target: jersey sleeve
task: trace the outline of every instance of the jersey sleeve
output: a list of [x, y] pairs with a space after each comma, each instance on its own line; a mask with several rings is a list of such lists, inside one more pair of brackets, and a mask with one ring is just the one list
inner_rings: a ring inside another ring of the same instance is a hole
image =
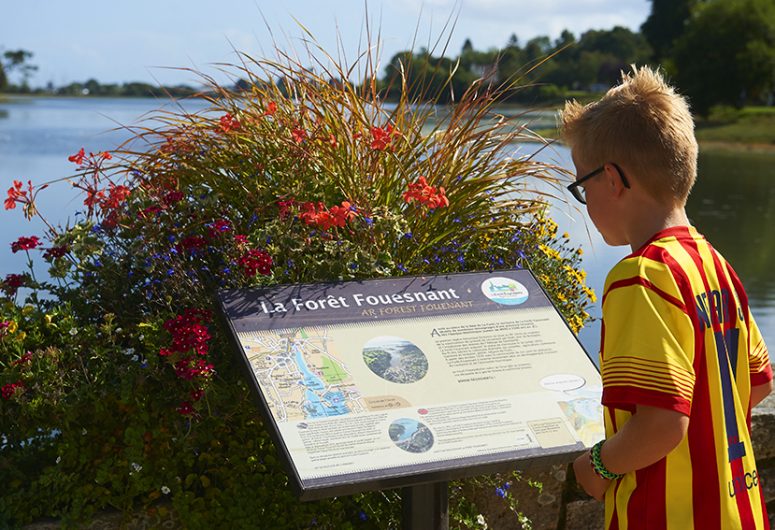
[[653, 262], [645, 265], [641, 261], [634, 266], [620, 263], [609, 275], [603, 303], [603, 335], [601, 345], [601, 368], [603, 384], [602, 404], [606, 406], [633, 411], [636, 405], [653, 406], [690, 414], [695, 378], [693, 366], [695, 336], [693, 324], [669, 269], [663, 264]]
[[773, 379], [773, 372], [767, 348], [760, 331], [752, 315], [749, 324], [749, 351], [749, 368], [751, 383], [752, 386], [764, 384]]

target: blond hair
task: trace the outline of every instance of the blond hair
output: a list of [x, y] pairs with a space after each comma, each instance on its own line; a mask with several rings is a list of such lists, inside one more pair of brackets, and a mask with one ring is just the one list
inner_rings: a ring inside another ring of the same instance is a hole
[[651, 196], [663, 201], [675, 201], [684, 206], [696, 178], [698, 148], [694, 133], [694, 124], [687, 100], [667, 84], [660, 72], [645, 66], [638, 68], [634, 66], [632, 74], [622, 72], [621, 84], [612, 88], [598, 100], [583, 106], [575, 101], [568, 101], [560, 114], [562, 139], [574, 150], [574, 156], [590, 166], [611, 162], [627, 167], [627, 177], [633, 176]]

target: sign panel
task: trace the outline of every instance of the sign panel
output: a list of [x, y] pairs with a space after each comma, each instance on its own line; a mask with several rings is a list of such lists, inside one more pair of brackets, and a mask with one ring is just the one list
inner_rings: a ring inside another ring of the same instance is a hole
[[601, 381], [597, 369], [530, 272], [526, 270], [505, 271], [291, 286], [221, 292], [221, 305], [259, 397], [263, 412], [302, 499], [312, 499], [373, 489], [442, 480], [515, 467], [514, 461], [582, 451], [603, 437], [602, 410], [600, 406]]

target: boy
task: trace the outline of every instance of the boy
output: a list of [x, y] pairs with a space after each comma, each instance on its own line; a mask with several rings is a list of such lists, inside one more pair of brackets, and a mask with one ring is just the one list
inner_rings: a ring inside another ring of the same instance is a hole
[[617, 264], [608, 275], [602, 300], [603, 318], [600, 359], [607, 438], [573, 463], [577, 480], [592, 497], [605, 501], [605, 529], [672, 529], [676, 530], [769, 529], [769, 523], [750, 439], [750, 410], [772, 391], [772, 372], [765, 344], [749, 310], [746, 294], [734, 270], [690, 224], [683, 207], [696, 177], [697, 146], [693, 122], [686, 100], [666, 84], [660, 73], [644, 67], [622, 76], [622, 84], [609, 90], [601, 99], [585, 106], [569, 101], [561, 114], [562, 136], [571, 148], [578, 179], [567, 188], [586, 206], [590, 217], [608, 245], [630, 245], [632, 253]]

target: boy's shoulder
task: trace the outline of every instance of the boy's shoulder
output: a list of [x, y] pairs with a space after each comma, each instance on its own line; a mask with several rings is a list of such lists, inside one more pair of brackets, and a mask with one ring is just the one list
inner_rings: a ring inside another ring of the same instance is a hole
[[[691, 227], [681, 227], [659, 232], [638, 250], [619, 261], [609, 272], [606, 279], [604, 292], [607, 293], [616, 288], [632, 286], [661, 291], [676, 298], [681, 298], [679, 283], [683, 282], [685, 261], [694, 259], [688, 253], [686, 242], [704, 238]], [[696, 245], [690, 244], [689, 249]]]

